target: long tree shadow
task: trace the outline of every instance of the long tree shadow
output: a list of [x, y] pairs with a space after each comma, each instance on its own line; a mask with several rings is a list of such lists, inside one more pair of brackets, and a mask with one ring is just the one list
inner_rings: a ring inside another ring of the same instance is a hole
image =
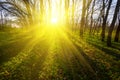
[[120, 50], [120, 48], [119, 45], [120, 47], [120, 42], [114, 42], [112, 39], [112, 45], [108, 47], [106, 44], [107, 40], [106, 39], [103, 43], [101, 40], [98, 36], [94, 36], [90, 35], [85, 38], [87, 43], [94, 44], [98, 45], [102, 47], [112, 48], [113, 49]]
[[112, 47], [108, 47], [103, 45], [99, 43], [97, 45], [97, 41], [96, 43], [91, 41], [87, 41], [87, 42], [100, 50], [105, 52], [107, 54], [115, 57], [115, 60], [119, 60], [120, 58], [120, 51], [116, 50], [115, 46], [114, 48]]
[[92, 76], [90, 77], [94, 79], [91, 80], [95, 79], [93, 80], [102, 80], [100, 79], [105, 80], [111, 80], [110, 76], [104, 72], [108, 72], [105, 68], [101, 68], [100, 64], [103, 65], [101, 63], [97, 62], [97, 61], [92, 59], [87, 55], [82, 47], [75, 43], [74, 44], [79, 51], [84, 57], [86, 59], [93, 69], [95, 73], [95, 75], [91, 74], [88, 74]]
[[[39, 80], [39, 71], [43, 68], [42, 64], [44, 63], [45, 59], [47, 56], [48, 51], [47, 51], [49, 47], [48, 43], [42, 40], [43, 41], [39, 40], [37, 40], [39, 41], [35, 43], [31, 43], [35, 45], [32, 45], [28, 46], [26, 50], [25, 48], [26, 51], [23, 51], [20, 56], [16, 57], [16, 59], [8, 62], [9, 63], [5, 64], [10, 66], [4, 66], [2, 69], [3, 73], [4, 71], [3, 75], [1, 72], [0, 77], [0, 79], [3, 79], [8, 80], [6, 79], [15, 80]], [[29, 50], [30, 48], [30, 52]]]
[[63, 72], [63, 76], [67, 77], [67, 80], [99, 80], [99, 79], [94, 71], [91, 66], [91, 64], [89, 64], [89, 62], [88, 58], [85, 58], [85, 55], [82, 54], [85, 54], [81, 47], [75, 47], [77, 46], [73, 43], [72, 42], [68, 37], [66, 38], [61, 37], [59, 40], [61, 48], [60, 53], [59, 55], [58, 53], [57, 60], [60, 65], [60, 66], [64, 73]]
[[[72, 39], [73, 43], [79, 51], [81, 53], [91, 66], [95, 72], [95, 73], [97, 77], [98, 78], [92, 78], [98, 80], [98, 79], [103, 80], [111, 80], [111, 78], [109, 74], [107, 73], [110, 72], [106, 69], [105, 65], [102, 64], [104, 63], [99, 62], [95, 59], [93, 59], [85, 53], [87, 52], [85, 50], [84, 52], [86, 45], [87, 47], [90, 45], [88, 43], [86, 44], [86, 41], [80, 39], [80, 37], [74, 37], [74, 35]], [[93, 53], [97, 53], [94, 49]], [[89, 49], [91, 49], [90, 46]], [[89, 53], [91, 53], [90, 51]], [[100, 53], [99, 51], [98, 53]], [[88, 39], [88, 41], [89, 41], [89, 40]], [[94, 41], [93, 40], [93, 42], [94, 42]], [[96, 46], [96, 48], [97, 48], [97, 47]], [[99, 49], [99, 48], [98, 47], [98, 49]], [[106, 50], [105, 49], [105, 51], [106, 51]], [[109, 51], [109, 50], [108, 49], [108, 51]], [[115, 56], [116, 56], [116, 55], [115, 54]], [[117, 56], [117, 58], [118, 58], [118, 57]]]
[[[48, 51], [47, 51], [49, 47], [47, 45], [45, 48], [45, 43], [42, 47], [42, 44], [38, 44], [40, 45], [35, 46], [31, 52], [30, 53], [28, 57], [28, 58], [25, 59], [16, 69], [15, 71], [14, 69], [14, 73], [12, 75], [12, 79], [20, 78], [19, 79], [19, 80], [23, 79], [28, 80], [26, 79], [33, 80], [39, 80], [39, 76], [40, 78], [39, 74], [41, 73], [39, 73], [43, 67], [43, 64], [48, 54]], [[15, 75], [17, 74], [17, 75], [15, 78], [14, 75]], [[19, 75], [18, 73], [19, 71]]]
[[120, 41], [118, 42], [113, 42], [111, 47], [116, 49], [120, 50]]
[[[15, 39], [11, 42], [7, 44], [0, 46], [0, 63], [2, 63], [9, 60], [10, 58], [14, 57], [20, 52], [24, 49], [28, 42], [29, 43], [30, 42], [32, 38], [21, 37], [23, 38], [16, 41], [16, 39]], [[15, 41], [14, 42], [14, 40], [15, 40]]]

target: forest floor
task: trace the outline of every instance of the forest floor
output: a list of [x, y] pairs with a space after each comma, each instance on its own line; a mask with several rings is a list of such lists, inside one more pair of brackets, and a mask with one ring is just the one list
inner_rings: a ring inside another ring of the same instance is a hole
[[49, 30], [49, 29], [42, 30], [35, 33], [30, 32], [32, 31], [25, 33], [27, 32], [16, 31], [10, 32], [0, 31], [0, 80], [120, 80], [120, 43], [113, 43], [113, 47], [107, 47], [105, 43], [100, 41], [97, 36], [95, 37], [89, 36], [91, 37], [85, 37], [85, 39], [80, 38], [79, 36], [72, 33], [73, 32], [68, 32], [64, 30], [56, 29], [52, 28], [54, 29]]

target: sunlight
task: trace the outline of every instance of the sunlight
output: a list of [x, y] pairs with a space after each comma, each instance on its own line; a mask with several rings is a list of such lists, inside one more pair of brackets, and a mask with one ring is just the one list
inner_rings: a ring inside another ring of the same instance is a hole
[[58, 19], [56, 17], [52, 17], [54, 18], [51, 18], [51, 23], [54, 24], [58, 23]]

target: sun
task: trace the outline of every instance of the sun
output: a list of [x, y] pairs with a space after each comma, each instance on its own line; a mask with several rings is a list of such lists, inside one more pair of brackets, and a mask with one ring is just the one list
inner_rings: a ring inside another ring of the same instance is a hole
[[51, 20], [52, 25], [53, 24], [57, 24], [58, 22], [58, 18], [56, 17], [52, 17]]

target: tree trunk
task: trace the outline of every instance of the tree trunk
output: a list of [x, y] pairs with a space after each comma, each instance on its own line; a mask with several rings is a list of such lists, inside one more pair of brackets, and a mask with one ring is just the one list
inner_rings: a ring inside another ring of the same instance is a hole
[[113, 19], [109, 29], [107, 40], [107, 46], [111, 46], [111, 40], [112, 34], [114, 27], [117, 17], [117, 15], [119, 11], [120, 4], [120, 0], [117, 0], [116, 8], [115, 9]]
[[69, 9], [68, 11], [69, 7], [69, 0], [65, 0], [65, 17], [66, 23], [68, 26], [69, 18], [69, 14], [68, 16], [69, 13]]
[[29, 0], [23, 0], [25, 4], [28, 14], [29, 25], [30, 27], [33, 23], [32, 13], [31, 10]]
[[119, 41], [120, 31], [120, 21], [119, 19], [119, 24], [117, 28], [115, 37], [114, 41], [117, 42]]
[[83, 4], [82, 11], [81, 21], [80, 30], [80, 36], [83, 36], [83, 30], [85, 21], [85, 17], [86, 7], [86, 0], [83, 0]]
[[1, 10], [1, 14], [0, 21], [1, 19], [0, 25], [1, 27], [0, 28], [3, 29], [3, 19], [4, 21], [3, 16], [3, 12]]
[[92, 3], [92, 0], [89, 0], [87, 3], [86, 9], [86, 13], [85, 17], [86, 15], [85, 22], [85, 26], [84, 30], [85, 32], [88, 26], [89, 26], [88, 22], [89, 20], [88, 19], [90, 18], [88, 18], [90, 14], [89, 11], [90, 7]]
[[[112, 0], [109, 0], [109, 1], [106, 13], [105, 17], [103, 19], [102, 30], [101, 34], [102, 40], [103, 42], [105, 38], [105, 35], [106, 23], [109, 13], [110, 8], [112, 3]], [[104, 9], [105, 9], [105, 8], [104, 7]]]
[[93, 22], [93, 16], [95, 3], [96, 0], [94, 0], [93, 3], [92, 7], [91, 18], [90, 29], [89, 34], [93, 33], [92, 32]]

